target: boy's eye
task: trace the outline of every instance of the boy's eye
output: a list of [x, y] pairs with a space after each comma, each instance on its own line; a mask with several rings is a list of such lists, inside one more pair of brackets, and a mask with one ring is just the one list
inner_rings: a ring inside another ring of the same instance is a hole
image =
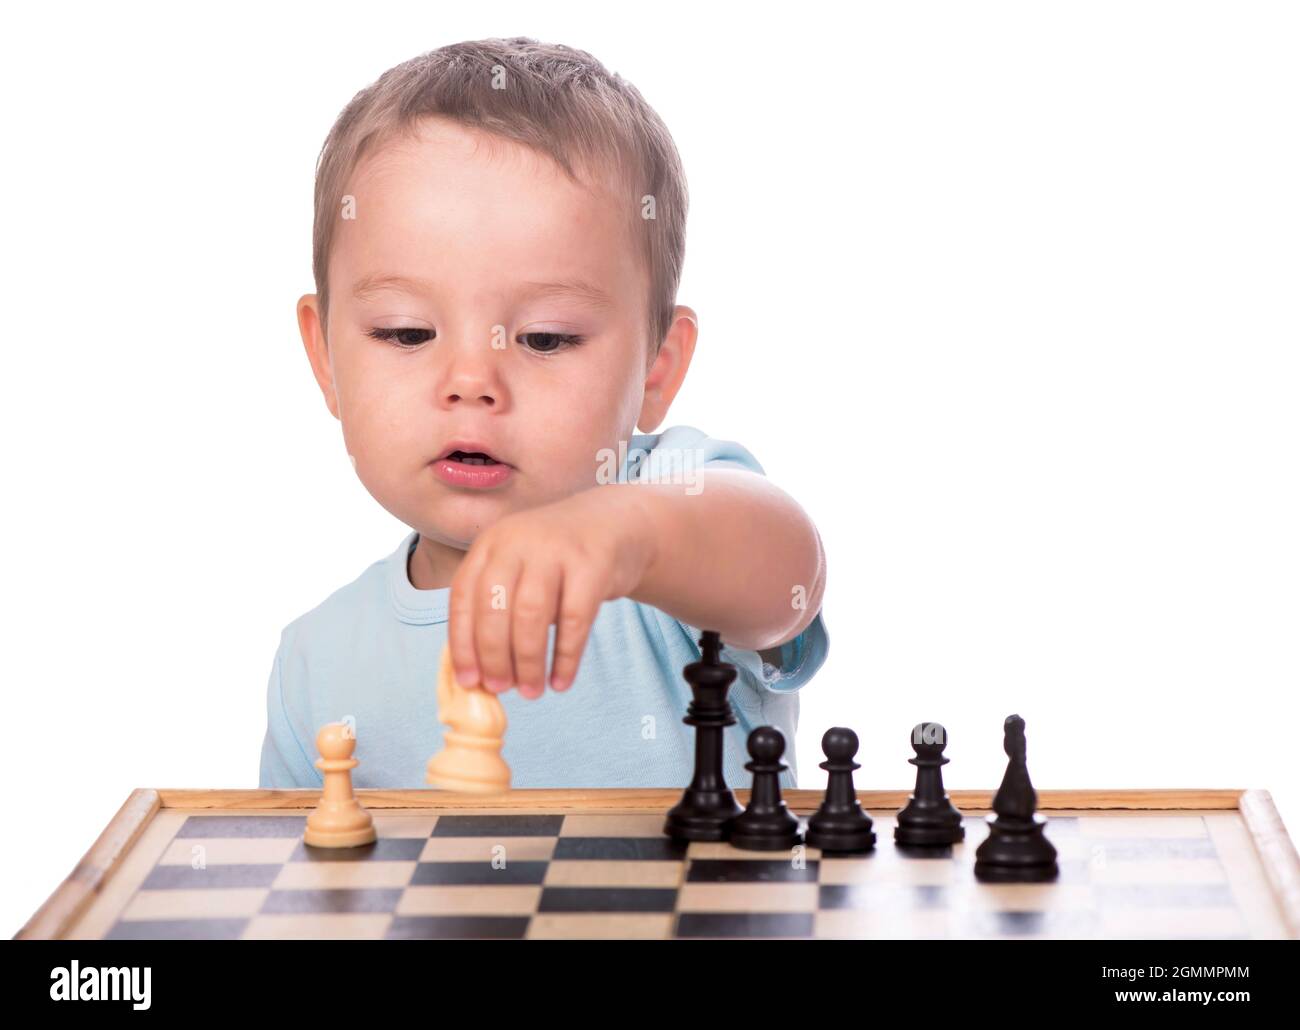
[[366, 334], [375, 339], [385, 341], [395, 341], [399, 347], [412, 348], [421, 344], [437, 334], [432, 330], [410, 327], [400, 328], [374, 328]]
[[570, 334], [539, 332], [520, 334], [519, 339], [524, 342], [526, 346], [538, 353], [551, 353], [569, 347], [576, 346], [583, 342], [583, 337]]
[[[398, 327], [394, 328], [374, 328], [366, 332], [368, 336], [377, 340], [392, 342], [400, 348], [410, 349], [419, 346], [435, 336], [437, 331], [415, 327]], [[535, 332], [523, 334], [519, 338], [522, 342], [536, 353], [551, 353], [583, 343], [583, 337], [573, 334]]]

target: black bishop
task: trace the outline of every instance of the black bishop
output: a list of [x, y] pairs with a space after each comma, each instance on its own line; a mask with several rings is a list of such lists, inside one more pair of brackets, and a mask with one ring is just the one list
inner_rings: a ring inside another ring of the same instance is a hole
[[982, 882], [1041, 882], [1057, 879], [1056, 849], [1045, 835], [1046, 818], [1035, 811], [1037, 799], [1027, 769], [1024, 720], [1014, 713], [1004, 721], [1004, 748], [1009, 759], [1003, 781], [993, 800], [994, 815], [986, 816], [990, 834], [976, 849], [975, 876]]

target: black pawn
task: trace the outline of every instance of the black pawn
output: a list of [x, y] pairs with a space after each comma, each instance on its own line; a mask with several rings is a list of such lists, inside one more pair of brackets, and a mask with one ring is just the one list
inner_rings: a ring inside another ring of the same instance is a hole
[[781, 760], [786, 745], [782, 734], [774, 727], [763, 726], [752, 730], [747, 741], [747, 748], [752, 760], [744, 767], [753, 773], [750, 801], [743, 813], [732, 822], [728, 839], [733, 846], [742, 849], [764, 851], [786, 850], [800, 843], [799, 820], [787, 807], [781, 796], [779, 776], [787, 767]]
[[721, 641], [719, 632], [704, 630], [700, 639], [702, 660], [686, 665], [682, 673], [692, 689], [693, 698], [683, 722], [696, 728], [695, 766], [692, 780], [679, 803], [668, 812], [664, 828], [666, 834], [678, 841], [720, 841], [726, 839], [730, 822], [743, 811], [723, 779], [723, 758], [724, 727], [737, 723], [727, 699], [727, 691], [738, 674], [735, 666], [720, 660]]
[[950, 761], [943, 754], [947, 744], [946, 729], [940, 723], [928, 722], [914, 726], [911, 743], [917, 757], [908, 760], [917, 768], [915, 789], [906, 806], [898, 813], [894, 836], [897, 845], [927, 847], [952, 845], [965, 839], [961, 812], [953, 805], [944, 789], [941, 768]]
[[1004, 722], [1004, 745], [1009, 761], [1002, 783], [993, 800], [994, 815], [986, 816], [990, 834], [976, 850], [975, 876], [985, 882], [1042, 882], [1057, 879], [1056, 847], [1045, 837], [1046, 818], [1036, 812], [1036, 796], [1027, 770], [1024, 719], [1012, 714]]
[[861, 766], [853, 760], [860, 745], [856, 734], [849, 728], [833, 727], [826, 732], [821, 745], [827, 758], [819, 767], [828, 771], [827, 790], [822, 804], [809, 819], [805, 842], [825, 852], [854, 852], [871, 850], [875, 843], [872, 820], [857, 801], [852, 772]]

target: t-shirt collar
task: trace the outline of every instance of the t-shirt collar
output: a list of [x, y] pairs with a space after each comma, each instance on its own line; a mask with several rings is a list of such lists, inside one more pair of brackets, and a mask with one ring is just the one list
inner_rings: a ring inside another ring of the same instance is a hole
[[443, 623], [447, 621], [450, 587], [423, 590], [415, 588], [410, 581], [407, 569], [408, 560], [417, 544], [419, 535], [418, 531], [412, 530], [387, 560], [390, 593], [396, 615], [400, 620], [409, 624], [420, 625]]

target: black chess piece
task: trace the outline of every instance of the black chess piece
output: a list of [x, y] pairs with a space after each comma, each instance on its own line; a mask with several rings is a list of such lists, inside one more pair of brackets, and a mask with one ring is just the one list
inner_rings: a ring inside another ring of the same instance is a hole
[[680, 801], [668, 812], [663, 831], [677, 841], [721, 841], [727, 838], [730, 822], [743, 811], [725, 782], [722, 765], [724, 728], [737, 722], [727, 699], [727, 693], [737, 674], [735, 666], [720, 660], [721, 640], [718, 631], [704, 630], [699, 641], [703, 658], [684, 667], [683, 674], [691, 687], [693, 698], [683, 722], [696, 728], [694, 774]]
[[805, 842], [825, 852], [856, 852], [872, 850], [875, 843], [872, 820], [857, 801], [852, 772], [861, 766], [853, 760], [859, 746], [858, 736], [849, 728], [833, 727], [823, 735], [822, 747], [827, 759], [819, 767], [828, 771], [827, 789], [822, 804], [809, 819]]
[[782, 734], [775, 727], [763, 726], [752, 730], [746, 742], [752, 760], [744, 767], [753, 774], [750, 800], [743, 813], [735, 818], [730, 826], [728, 838], [733, 847], [762, 851], [786, 850], [800, 843], [802, 838], [797, 817], [790, 812], [781, 796], [779, 775], [788, 768], [781, 760], [786, 745]]
[[952, 845], [965, 839], [961, 812], [953, 805], [943, 787], [942, 766], [950, 761], [943, 754], [949, 740], [945, 728], [937, 722], [920, 723], [913, 729], [911, 743], [917, 757], [908, 760], [917, 767], [915, 789], [907, 804], [897, 815], [894, 837], [898, 846], [932, 847]]
[[1056, 879], [1058, 871], [1055, 848], [1045, 835], [1046, 818], [1035, 811], [1037, 799], [1028, 774], [1023, 718], [1013, 714], [1004, 721], [1004, 747], [1009, 761], [1002, 783], [993, 800], [994, 814], [986, 816], [990, 834], [976, 849], [975, 876], [985, 882], [1042, 882]]

